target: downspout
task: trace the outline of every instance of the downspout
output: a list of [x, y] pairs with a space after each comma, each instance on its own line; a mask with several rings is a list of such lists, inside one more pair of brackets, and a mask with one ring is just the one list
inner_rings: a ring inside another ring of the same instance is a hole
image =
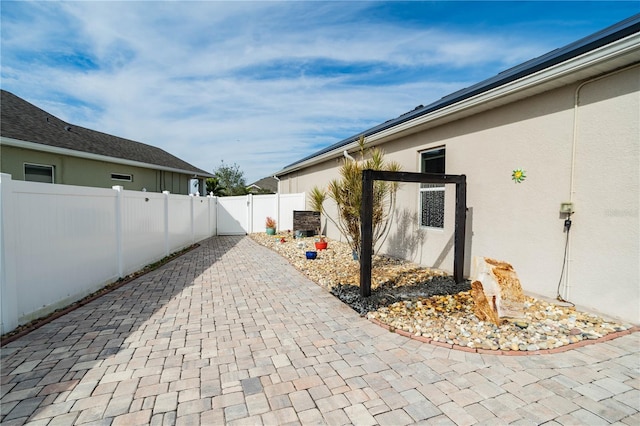
[[[572, 151], [570, 169], [570, 189], [569, 200], [572, 204], [574, 202], [575, 186], [575, 174], [576, 152], [578, 141], [578, 116], [580, 97], [580, 91], [586, 85], [617, 74], [638, 66], [638, 62], [634, 64], [609, 72], [582, 82], [576, 89], [574, 94], [573, 119]], [[571, 239], [567, 235], [567, 246], [565, 262], [566, 262], [566, 271], [564, 285], [565, 294], [564, 299], [570, 299], [570, 291], [573, 286], [570, 283], [571, 265], [569, 261], [571, 258]], [[562, 298], [559, 290], [558, 299]], [[568, 217], [570, 221], [571, 214]], [[567, 228], [566, 232], [570, 232]]]

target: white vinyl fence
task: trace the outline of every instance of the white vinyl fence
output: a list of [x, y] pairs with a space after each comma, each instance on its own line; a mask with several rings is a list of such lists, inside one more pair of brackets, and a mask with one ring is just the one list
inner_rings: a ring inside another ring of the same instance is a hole
[[[130, 191], [117, 187], [110, 189], [48, 184], [12, 180], [10, 175], [0, 173], [0, 333], [4, 334], [31, 320], [55, 311], [168, 255], [209, 237], [220, 234], [243, 234], [263, 231], [266, 215], [279, 218], [279, 229], [292, 229], [293, 210], [303, 210], [305, 206], [305, 194], [250, 196], [217, 198]], [[230, 212], [225, 209], [226, 198], [242, 199], [234, 202], [245, 207]], [[241, 223], [243, 227], [230, 233], [222, 218], [233, 224]]]

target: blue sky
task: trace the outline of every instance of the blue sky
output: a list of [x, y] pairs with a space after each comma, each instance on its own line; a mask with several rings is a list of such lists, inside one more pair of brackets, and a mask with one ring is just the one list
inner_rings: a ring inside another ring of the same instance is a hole
[[329, 145], [496, 74], [508, 68], [579, 39], [640, 12], [639, 1], [581, 2], [577, 1], [489, 2], [428, 1], [420, 2], [337, 1], [325, 2], [219, 2], [215, 1], [183, 2], [17, 2], [1, 1], [1, 87], [68, 122], [159, 147], [209, 172], [224, 162], [239, 165], [249, 183], [276, 172], [284, 166]]

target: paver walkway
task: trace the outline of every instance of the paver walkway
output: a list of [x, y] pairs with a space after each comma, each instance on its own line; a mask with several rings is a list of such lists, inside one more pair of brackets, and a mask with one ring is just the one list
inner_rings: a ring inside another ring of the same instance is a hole
[[245, 237], [215, 237], [203, 242], [199, 248], [95, 301], [60, 318], [2, 348], [1, 423], [6, 426], [15, 424], [52, 425], [92, 424], [101, 425], [208, 425], [353, 424], [357, 425], [454, 424], [547, 424], [586, 425], [612, 423], [640, 425], [640, 333], [558, 354], [514, 357], [467, 353], [426, 344], [386, 331], [365, 319], [300, 274], [280, 256]]

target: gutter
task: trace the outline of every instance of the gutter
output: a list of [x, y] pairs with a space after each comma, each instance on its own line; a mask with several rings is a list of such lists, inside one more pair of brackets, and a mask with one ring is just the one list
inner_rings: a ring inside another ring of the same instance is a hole
[[4, 137], [0, 137], [0, 147], [4, 145], [9, 146], [49, 153], [76, 157], [91, 160], [107, 162], [149, 169], [166, 171], [184, 174], [195, 175], [195, 177], [213, 177], [213, 175], [207, 174], [203, 174], [195, 170], [180, 169], [171, 167], [125, 159], [69, 149], [52, 146], [38, 143], [30, 142]]
[[[569, 76], [573, 81], [560, 82], [557, 87], [570, 84], [583, 78], [592, 77], [595, 73], [583, 77], [575, 74], [579, 72], [624, 55], [632, 53], [640, 48], [640, 33], [635, 33], [594, 50], [589, 51], [560, 63], [496, 87], [489, 86], [486, 90], [466, 98], [451, 102], [443, 101], [453, 95], [446, 96], [441, 100], [424, 108], [425, 112], [417, 116], [418, 112], [411, 112], [387, 125], [384, 123], [363, 132], [367, 144], [373, 146], [435, 126], [465, 116], [513, 101], [517, 98], [524, 98], [553, 88], [539, 87], [546, 84], [550, 85], [555, 81]], [[335, 144], [333, 149], [289, 165], [277, 172], [275, 176], [282, 176], [331, 159], [341, 157], [344, 150], [350, 150], [357, 147], [357, 137], [351, 137]], [[598, 70], [598, 75], [611, 70]]]
[[501, 99], [517, 95], [525, 90], [532, 90], [537, 86], [552, 82], [598, 64], [639, 49], [640, 43], [640, 32], [620, 41], [572, 59], [552, 67], [544, 69], [515, 81], [478, 94], [454, 104], [443, 107], [427, 114], [399, 124], [391, 128], [382, 130], [371, 135], [368, 140], [372, 142], [387, 139], [391, 136], [428, 122], [434, 121], [469, 109], [476, 108]]

